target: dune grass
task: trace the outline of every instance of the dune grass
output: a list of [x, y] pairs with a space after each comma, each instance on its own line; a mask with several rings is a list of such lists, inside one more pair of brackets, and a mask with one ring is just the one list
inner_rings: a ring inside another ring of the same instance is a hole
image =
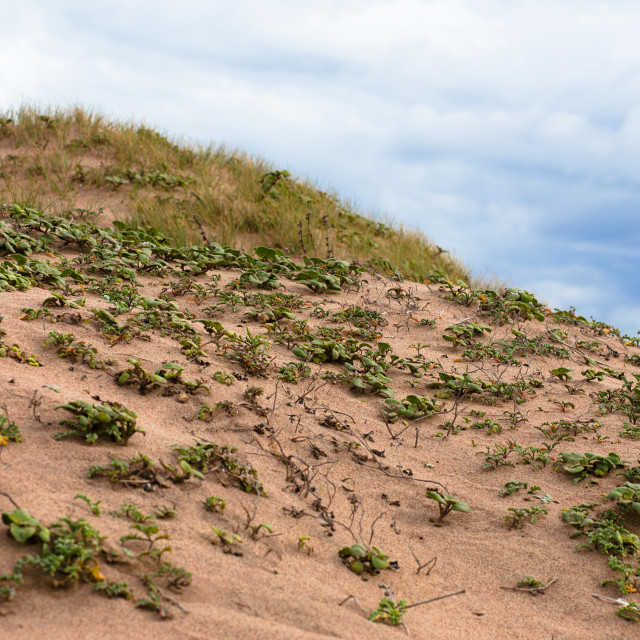
[[79, 107], [40, 110], [29, 106], [0, 114], [0, 199], [69, 216], [92, 215], [80, 203], [89, 197], [98, 209], [100, 203], [118, 197], [118, 206], [111, 208], [116, 219], [154, 226], [179, 244], [198, 244], [207, 239], [245, 250], [264, 243], [296, 255], [347, 257], [386, 272], [396, 272], [419, 282], [432, 272], [440, 272], [453, 280], [470, 278], [467, 267], [428, 240], [424, 234], [365, 215], [335, 193], [328, 192], [275, 168], [266, 161], [222, 146], [199, 146], [175, 141], [143, 125], [131, 122], [115, 122]]

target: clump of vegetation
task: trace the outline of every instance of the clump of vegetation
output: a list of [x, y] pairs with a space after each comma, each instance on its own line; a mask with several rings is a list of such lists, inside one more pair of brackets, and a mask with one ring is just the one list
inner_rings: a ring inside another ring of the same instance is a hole
[[224, 553], [239, 556], [243, 556], [243, 551], [239, 549], [239, 545], [243, 543], [243, 538], [236, 533], [224, 530], [212, 525], [212, 529], [215, 535], [212, 539], [212, 544], [216, 545], [220, 544]]
[[8, 416], [0, 414], [0, 446], [6, 446], [10, 442], [18, 443], [22, 441], [22, 437], [19, 426], [13, 421], [9, 420]]
[[52, 345], [57, 349], [57, 353], [60, 358], [69, 358], [74, 362], [81, 362], [86, 363], [91, 369], [104, 369], [107, 364], [111, 364], [110, 361], [104, 362], [96, 358], [97, 353], [97, 349], [91, 345], [79, 340], [72, 334], [65, 334], [52, 331], [44, 342], [42, 346]]
[[617, 487], [608, 494], [608, 498], [616, 501], [618, 505], [622, 507], [624, 513], [631, 511], [640, 516], [640, 484], [625, 482], [625, 483]]
[[78, 400], [54, 407], [58, 409], [64, 409], [73, 415], [74, 419], [61, 420], [59, 424], [70, 428], [66, 431], [56, 434], [55, 439], [59, 440], [68, 437], [74, 437], [83, 438], [87, 443], [92, 444], [97, 441], [99, 437], [104, 437], [123, 445], [127, 444], [130, 438], [136, 433], [145, 433], [143, 429], [136, 426], [137, 413], [115, 402], [105, 402], [101, 404], [92, 404], [82, 400]]
[[640, 547], [640, 540], [637, 535], [631, 532], [610, 517], [593, 518], [588, 515], [592, 505], [580, 505], [563, 510], [562, 517], [564, 521], [578, 530], [573, 533], [571, 537], [585, 536], [586, 542], [579, 544], [578, 548], [595, 549], [606, 555], [623, 558], [628, 554], [635, 555]]
[[211, 512], [215, 512], [223, 514], [226, 507], [226, 500], [223, 498], [215, 496], [209, 496], [204, 500], [204, 505], [206, 510]]
[[175, 446], [174, 450], [180, 465], [187, 464], [189, 468], [202, 474], [213, 472], [222, 475], [227, 480], [232, 482], [248, 493], [254, 492], [260, 495], [267, 495], [262, 483], [258, 481], [258, 472], [248, 464], [243, 464], [235, 453], [238, 449], [225, 445], [220, 446], [214, 443], [206, 443], [196, 439], [196, 444], [188, 447]]
[[375, 546], [369, 547], [361, 543], [354, 543], [353, 545], [341, 548], [338, 552], [339, 556], [352, 572], [358, 575], [365, 573], [377, 573], [382, 570], [389, 568], [388, 556], [382, 552]]
[[2, 522], [9, 525], [9, 533], [13, 539], [22, 544], [38, 541], [42, 544], [40, 552], [24, 556], [16, 562], [12, 572], [0, 576], [0, 580], [18, 586], [23, 584], [25, 567], [36, 567], [49, 577], [53, 587], [66, 587], [85, 579], [97, 583], [106, 583], [98, 560], [107, 558], [102, 543], [105, 538], [84, 519], [75, 520], [65, 517], [46, 527], [23, 510], [17, 509], [13, 512], [2, 514]]
[[437, 502], [439, 510], [439, 515], [437, 519], [433, 518], [429, 518], [436, 526], [441, 526], [443, 520], [450, 512], [455, 511], [466, 513], [470, 513], [470, 507], [465, 503], [459, 500], [453, 496], [435, 489], [431, 489], [426, 492], [427, 497]]
[[140, 453], [125, 460], [118, 458], [113, 458], [108, 465], [95, 465], [89, 468], [87, 478], [102, 477], [107, 477], [115, 487], [122, 486], [132, 488], [138, 487], [149, 488], [156, 486], [167, 487], [171, 486], [162, 473], [160, 473], [154, 462], [144, 454]]
[[532, 507], [518, 508], [508, 508], [509, 514], [505, 516], [504, 520], [505, 526], [509, 529], [513, 529], [520, 528], [527, 520], [532, 524], [536, 523], [540, 515], [544, 515], [548, 514], [547, 508], [534, 506]]
[[597, 477], [603, 477], [611, 471], [624, 466], [625, 464], [617, 453], [612, 452], [605, 456], [588, 452], [582, 454], [575, 452], [567, 452], [559, 454], [561, 459], [558, 464], [562, 464], [563, 470], [575, 476], [574, 483], [578, 482], [591, 474]]
[[152, 373], [142, 368], [138, 360], [131, 358], [127, 360], [132, 366], [115, 375], [116, 383], [120, 386], [134, 386], [138, 387], [140, 394], [145, 395], [156, 389], [161, 388], [163, 396], [173, 396], [183, 391], [193, 395], [200, 391], [210, 392], [209, 388], [200, 381], [187, 381], [182, 376], [183, 366], [172, 362], [164, 363], [161, 368]]
[[393, 598], [385, 597], [380, 600], [377, 607], [368, 615], [368, 621], [376, 621], [395, 626], [400, 625], [403, 620], [403, 616], [406, 612], [408, 608], [408, 604], [406, 600], [399, 600], [397, 603]]
[[311, 374], [311, 369], [307, 364], [298, 362], [289, 362], [278, 370], [278, 378], [293, 384], [297, 384], [302, 379], [308, 378]]

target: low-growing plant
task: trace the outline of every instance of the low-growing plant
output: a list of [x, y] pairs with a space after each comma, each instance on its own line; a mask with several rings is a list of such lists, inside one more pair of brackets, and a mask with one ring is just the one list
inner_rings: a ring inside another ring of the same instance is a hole
[[528, 487], [528, 483], [524, 482], [508, 481], [504, 486], [505, 488], [499, 491], [499, 497], [505, 497], [517, 492], [522, 488], [527, 489]]
[[619, 436], [623, 436], [628, 437], [634, 440], [640, 439], [640, 426], [636, 425], [632, 425], [626, 421], [623, 426], [624, 426], [623, 430], [619, 432]]
[[598, 381], [602, 381], [606, 374], [604, 371], [599, 371], [592, 369], [586, 369], [580, 373], [589, 381], [597, 380]]
[[222, 371], [217, 371], [212, 374], [212, 378], [219, 383], [228, 386], [234, 385], [235, 379], [232, 375]]
[[217, 411], [223, 411], [231, 416], [237, 415], [237, 407], [232, 401], [228, 400], [220, 401], [212, 405], [203, 405], [198, 412], [198, 420], [209, 422]]
[[567, 381], [573, 378], [568, 374], [574, 370], [563, 367], [559, 367], [551, 370], [551, 374], [556, 377], [563, 381]]
[[87, 478], [100, 477], [108, 477], [111, 483], [117, 486], [122, 486], [134, 488], [139, 487], [152, 489], [155, 486], [167, 487], [171, 486], [167, 481], [162, 474], [159, 473], [153, 461], [144, 454], [140, 453], [131, 457], [127, 460], [123, 460], [119, 458], [113, 458], [108, 466], [100, 465], [91, 466], [87, 474]]
[[212, 539], [212, 544], [216, 545], [220, 544], [224, 553], [238, 556], [242, 556], [243, 552], [237, 546], [243, 542], [243, 538], [238, 534], [224, 530], [212, 525], [212, 529], [215, 535]]
[[532, 524], [538, 521], [539, 516], [548, 514], [548, 510], [546, 508], [533, 506], [534, 507], [518, 508], [508, 508], [509, 514], [505, 516], [504, 520], [505, 526], [509, 529], [513, 529], [521, 527], [527, 520]]
[[501, 433], [503, 426], [498, 423], [488, 418], [483, 421], [471, 421], [467, 418], [463, 418], [465, 422], [469, 420], [468, 427], [472, 429], [487, 429], [487, 433], [491, 435], [495, 433]]
[[473, 322], [466, 322], [468, 323], [452, 325], [446, 328], [445, 331], [450, 333], [453, 335], [443, 335], [444, 340], [451, 342], [454, 349], [458, 344], [469, 345], [474, 338], [478, 336], [482, 336], [485, 332], [490, 333], [491, 329], [488, 326]]
[[619, 589], [621, 593], [625, 595], [637, 592], [640, 585], [640, 564], [636, 563], [635, 568], [632, 563], [621, 559], [611, 554], [608, 561], [609, 568], [619, 574], [617, 578], [611, 578], [604, 580], [601, 584], [601, 588], [609, 584], [615, 584]]
[[104, 581], [98, 561], [105, 553], [101, 543], [105, 538], [84, 519], [74, 520], [64, 517], [45, 528], [25, 511], [17, 510], [10, 514], [3, 514], [2, 519], [5, 524], [9, 524], [12, 535], [18, 542], [29, 543], [34, 536], [38, 537], [42, 545], [41, 552], [24, 556], [17, 561], [12, 572], [1, 576], [0, 580], [13, 582], [18, 585], [23, 584], [23, 572], [25, 567], [32, 566], [40, 568], [44, 573], [51, 577], [51, 582], [54, 587], [64, 587], [76, 583], [82, 579], [89, 579], [96, 583]]
[[514, 465], [508, 458], [516, 449], [517, 445], [514, 441], [509, 441], [505, 444], [495, 444], [492, 448], [488, 445], [485, 452], [480, 452], [476, 455], [485, 455], [485, 461], [482, 465], [482, 470], [487, 470], [496, 469], [500, 466], [505, 466], [514, 467]]
[[12, 512], [4, 512], [2, 515], [2, 522], [9, 527], [8, 534], [15, 540], [20, 543], [24, 543], [33, 542], [36, 538], [47, 544], [50, 540], [50, 533], [49, 529], [43, 526], [39, 521], [24, 510], [20, 509], [16, 509]]
[[624, 558], [627, 554], [635, 555], [640, 547], [640, 540], [638, 536], [628, 530], [623, 526], [615, 522], [610, 518], [593, 518], [588, 515], [592, 505], [578, 505], [562, 511], [563, 521], [577, 529], [570, 537], [584, 536], [587, 542], [579, 544], [577, 548], [595, 549], [606, 555], [612, 555], [619, 558]]
[[171, 619], [173, 614], [167, 603], [179, 606], [174, 597], [168, 596], [159, 583], [165, 583], [167, 588], [178, 593], [191, 583], [192, 574], [184, 568], [174, 566], [168, 562], [164, 561], [159, 563], [155, 571], [143, 573], [140, 577], [148, 592], [147, 597], [134, 601], [134, 607], [149, 610], [158, 614], [161, 619]]
[[385, 405], [389, 408], [382, 413], [387, 421], [393, 423], [400, 419], [409, 420], [431, 416], [442, 411], [443, 405], [431, 400], [424, 396], [410, 395], [400, 402], [389, 397], [385, 401]]
[[306, 363], [296, 362], [289, 362], [278, 370], [277, 377], [289, 383], [296, 384], [302, 379], [308, 378], [311, 374], [311, 368]]
[[298, 541], [298, 550], [303, 551], [308, 555], [313, 555], [315, 551], [314, 547], [311, 544], [311, 538], [308, 534], [304, 534], [299, 536]]
[[369, 547], [362, 543], [354, 543], [353, 545], [341, 548], [337, 553], [344, 563], [355, 575], [360, 575], [364, 573], [375, 574], [382, 570], [389, 568], [388, 556], [374, 546]]
[[71, 413], [75, 419], [71, 420], [61, 420], [59, 424], [70, 428], [54, 436], [57, 441], [68, 436], [82, 438], [91, 445], [101, 437], [106, 437], [125, 446], [135, 433], [145, 433], [143, 429], [136, 426], [137, 413], [116, 402], [105, 402], [101, 404], [93, 404], [79, 400], [62, 405], [58, 405], [54, 409], [63, 409]]
[[634, 622], [640, 621], [640, 605], [635, 602], [628, 602], [616, 610], [616, 615], [624, 619], [629, 621]]
[[588, 452], [582, 454], [575, 452], [566, 452], [560, 454], [560, 459], [556, 466], [562, 465], [563, 470], [575, 476], [574, 484], [592, 474], [598, 477], [603, 477], [612, 470], [625, 466], [619, 455], [613, 452], [605, 456]]
[[93, 501], [88, 497], [84, 494], [76, 494], [73, 499], [80, 499], [84, 501], [90, 508], [94, 515], [101, 515], [101, 510], [99, 505], [102, 503], [102, 500]]
[[119, 581], [111, 583], [104, 581], [100, 581], [94, 585], [94, 591], [104, 594], [107, 598], [121, 598], [129, 600], [132, 597], [129, 585], [123, 581]]
[[189, 468], [204, 474], [211, 472], [223, 474], [225, 478], [233, 482], [246, 492], [253, 492], [263, 495], [267, 495], [262, 483], [258, 479], [257, 471], [253, 467], [241, 463], [238, 456], [234, 454], [238, 449], [224, 445], [220, 446], [214, 443], [206, 443], [196, 439], [196, 444], [189, 447], [174, 446], [173, 449], [180, 465], [187, 464]]
[[8, 418], [8, 416], [0, 414], [0, 446], [6, 446], [8, 442], [20, 443], [22, 441], [22, 437], [19, 426]]
[[451, 495], [434, 489], [430, 490], [428, 489], [426, 492], [427, 497], [436, 501], [439, 509], [439, 515], [437, 519], [431, 517], [430, 519], [436, 526], [440, 526], [444, 518], [452, 511], [456, 511], [466, 513], [470, 513], [470, 506]]
[[607, 497], [612, 500], [615, 500], [625, 513], [628, 511], [632, 511], [640, 516], [640, 484], [626, 482], [622, 485], [617, 487], [610, 492]]
[[368, 614], [368, 620], [381, 622], [393, 626], [399, 625], [403, 623], [403, 617], [408, 608], [408, 604], [406, 600], [399, 600], [397, 603], [393, 598], [383, 597], [376, 608]]
[[[121, 547], [124, 553], [130, 557], [140, 559], [147, 556], [152, 559], [158, 561], [162, 558], [163, 554], [171, 551], [171, 546], [157, 545], [162, 541], [170, 539], [169, 533], [160, 531], [159, 525], [152, 521], [156, 518], [153, 514], [145, 517], [134, 506], [133, 510], [129, 509], [129, 513], [134, 512], [129, 517], [135, 520], [129, 527], [134, 531], [120, 538]], [[143, 551], [136, 552], [129, 548], [131, 543], [142, 543]], [[133, 505], [126, 505], [130, 507]]]
[[211, 512], [215, 512], [223, 514], [226, 507], [226, 500], [223, 498], [215, 496], [208, 496], [204, 501], [204, 505], [206, 510]]
[[111, 361], [104, 362], [96, 358], [97, 349], [91, 345], [79, 340], [72, 334], [65, 334], [52, 331], [47, 339], [43, 342], [43, 348], [48, 345], [54, 346], [57, 350], [58, 357], [63, 358], [69, 358], [74, 362], [79, 361], [85, 363], [92, 369], [104, 369], [106, 365], [111, 364]]

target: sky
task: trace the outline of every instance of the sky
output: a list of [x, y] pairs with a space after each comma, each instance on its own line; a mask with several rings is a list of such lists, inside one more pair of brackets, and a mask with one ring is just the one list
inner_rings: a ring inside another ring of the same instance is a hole
[[114, 118], [144, 122], [177, 139], [242, 149], [325, 189], [332, 189], [364, 211], [420, 230], [471, 268], [472, 273], [530, 290], [550, 305], [609, 323], [632, 336], [640, 330], [640, 5], [636, 0], [326, 0], [247, 0], [119, 1], [22, 0], [5, 9], [5, 27], [0, 43], [0, 111], [26, 104], [46, 106], [79, 104]]

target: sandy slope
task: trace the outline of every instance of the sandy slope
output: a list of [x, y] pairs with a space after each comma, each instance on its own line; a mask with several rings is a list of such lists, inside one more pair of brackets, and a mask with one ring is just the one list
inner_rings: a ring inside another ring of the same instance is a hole
[[[446, 639], [632, 638], [637, 630], [614, 615], [615, 606], [592, 598], [593, 592], [619, 597], [616, 587], [599, 588], [600, 581], [611, 576], [604, 555], [576, 549], [560, 510], [581, 503], [598, 501], [621, 480], [612, 474], [596, 482], [573, 483], [567, 473], [524, 464], [482, 471], [486, 448], [513, 440], [523, 446], [540, 446], [545, 439], [535, 427], [545, 422], [597, 417], [590, 391], [620, 388], [620, 381], [607, 376], [602, 382], [580, 383], [583, 362], [531, 355], [521, 359], [522, 367], [466, 361], [442, 337], [448, 325], [475, 316], [476, 306], [462, 307], [444, 299], [437, 286], [402, 283], [367, 274], [360, 290], [318, 297], [301, 285], [283, 279], [287, 292], [300, 294], [334, 312], [350, 304], [384, 313], [388, 322], [380, 336], [401, 357], [416, 355], [411, 345], [428, 344], [421, 353], [440, 364], [411, 387], [407, 371], [390, 371], [396, 399], [412, 393], [433, 395], [424, 383], [438, 380], [438, 372], [469, 372], [484, 380], [536, 377], [545, 385], [518, 407], [527, 421], [511, 431], [503, 412], [513, 410], [513, 401], [490, 405], [464, 399], [458, 422], [474, 408], [504, 425], [500, 435], [469, 428], [443, 438], [434, 436], [451, 414], [424, 419], [393, 440], [404, 424], [384, 425], [381, 398], [321, 380], [324, 370], [341, 371], [337, 365], [312, 365], [313, 376], [294, 385], [275, 381], [278, 366], [297, 359], [282, 345], [271, 345], [272, 365], [267, 379], [250, 376], [206, 346], [206, 367], [187, 360], [174, 339], [149, 331], [149, 339], [110, 344], [90, 320], [89, 308], [109, 308], [107, 301], [89, 293], [80, 324], [19, 320], [22, 307], [38, 308], [49, 291], [0, 292], [0, 307], [7, 344], [17, 343], [45, 365], [35, 368], [5, 357], [0, 360], [0, 404], [21, 428], [24, 442], [4, 446], [0, 459], [0, 508], [13, 510], [10, 499], [46, 524], [63, 515], [89, 520], [116, 548], [129, 523], [108, 514], [128, 502], [148, 513], [158, 506], [174, 506], [177, 517], [159, 522], [171, 538], [170, 562], [192, 571], [193, 581], [176, 597], [172, 620], [162, 620], [122, 599], [109, 600], [93, 593], [89, 583], [69, 589], [51, 589], [41, 574], [32, 571], [14, 601], [3, 604], [0, 636], [10, 638], [295, 638], [384, 638], [404, 636], [403, 628], [368, 622], [366, 617], [384, 594], [383, 584], [409, 603], [464, 589], [466, 593], [407, 611], [405, 621], [412, 637]], [[232, 444], [257, 470], [269, 497], [257, 498], [228, 483], [226, 487], [214, 475], [149, 492], [131, 488], [112, 489], [106, 479], [86, 479], [88, 467], [142, 451], [154, 460], [172, 461], [171, 444], [191, 445], [195, 436], [221, 444]], [[135, 434], [126, 448], [101, 440], [92, 447], [77, 439], [53, 440], [64, 412], [53, 407], [71, 400], [98, 398], [122, 403], [137, 412], [147, 435]], [[135, 388], [116, 386], [113, 376], [133, 355], [150, 371], [169, 361], [184, 364], [184, 378], [203, 380], [212, 395], [193, 395], [183, 404], [156, 391], [142, 397]], [[354, 541], [345, 527], [354, 504], [361, 505], [352, 532], [368, 541], [372, 523], [379, 515], [372, 541], [400, 567], [364, 579], [353, 574], [339, 560], [337, 550]], [[566, 341], [593, 340], [620, 353], [608, 365], [629, 375], [639, 370], [624, 362], [624, 355], [638, 352], [612, 336], [548, 321], [496, 326], [481, 341], [511, 339], [514, 325], [532, 337], [558, 327], [570, 333]], [[620, 415], [600, 416], [602, 442], [592, 433], [562, 443], [553, 451], [614, 451], [637, 465], [638, 442], [618, 436], [623, 421]], [[115, 361], [103, 372], [61, 358], [41, 345], [51, 330], [70, 332], [98, 348], [99, 357]], [[509, 531], [503, 523], [508, 507], [541, 506], [523, 491], [502, 499], [497, 492], [510, 480], [527, 481], [555, 500], [538, 522]], [[242, 404], [244, 390], [251, 385], [263, 386], [266, 415], [243, 405], [234, 417], [220, 412], [208, 423], [196, 419], [199, 407], [226, 399]], [[428, 521], [437, 514], [436, 504], [425, 496], [426, 481], [437, 481], [472, 508], [469, 514], [452, 512], [439, 528]], [[136, 562], [101, 566], [108, 580], [128, 580], [137, 599], [144, 595]], [[243, 535], [242, 556], [227, 554], [212, 544], [212, 525]], [[258, 322], [247, 323], [242, 306], [235, 313], [226, 308], [219, 320], [232, 331], [266, 334]], [[526, 575], [557, 580], [542, 596], [505, 590]], [[25, 549], [4, 534], [0, 539], [0, 571], [8, 571]], [[253, 541], [246, 530], [246, 510], [256, 505], [256, 522], [268, 522], [276, 535]], [[584, 392], [571, 396], [549, 370], [566, 365]], [[204, 511], [203, 500], [209, 495], [224, 496], [228, 505], [223, 515]], [[143, 295], [157, 297], [167, 281], [143, 275]], [[288, 479], [286, 466], [277, 455], [293, 456], [296, 469], [308, 470], [309, 482], [299, 473]], [[311, 315], [312, 306], [295, 314], [313, 326], [339, 326]], [[340, 432], [320, 424], [325, 415], [338, 416], [350, 430]], [[102, 516], [95, 516], [75, 494], [102, 500]], [[212, 380], [214, 370], [239, 374], [229, 388]], [[175, 301], [201, 318], [201, 308], [186, 295]], [[311, 536], [313, 556], [297, 549], [302, 534]], [[313, 506], [319, 497], [333, 519], [327, 523]], [[550, 398], [574, 402], [575, 408], [564, 413]], [[419, 572], [415, 554], [421, 563], [438, 558], [432, 570]], [[398, 286], [411, 296], [395, 300], [387, 294]], [[219, 287], [239, 275], [225, 269]], [[421, 318], [435, 319], [435, 329], [417, 324]], [[361, 442], [354, 456], [343, 443]], [[638, 534], [638, 521], [628, 520], [628, 526]], [[197, 279], [208, 282], [212, 272]]]

